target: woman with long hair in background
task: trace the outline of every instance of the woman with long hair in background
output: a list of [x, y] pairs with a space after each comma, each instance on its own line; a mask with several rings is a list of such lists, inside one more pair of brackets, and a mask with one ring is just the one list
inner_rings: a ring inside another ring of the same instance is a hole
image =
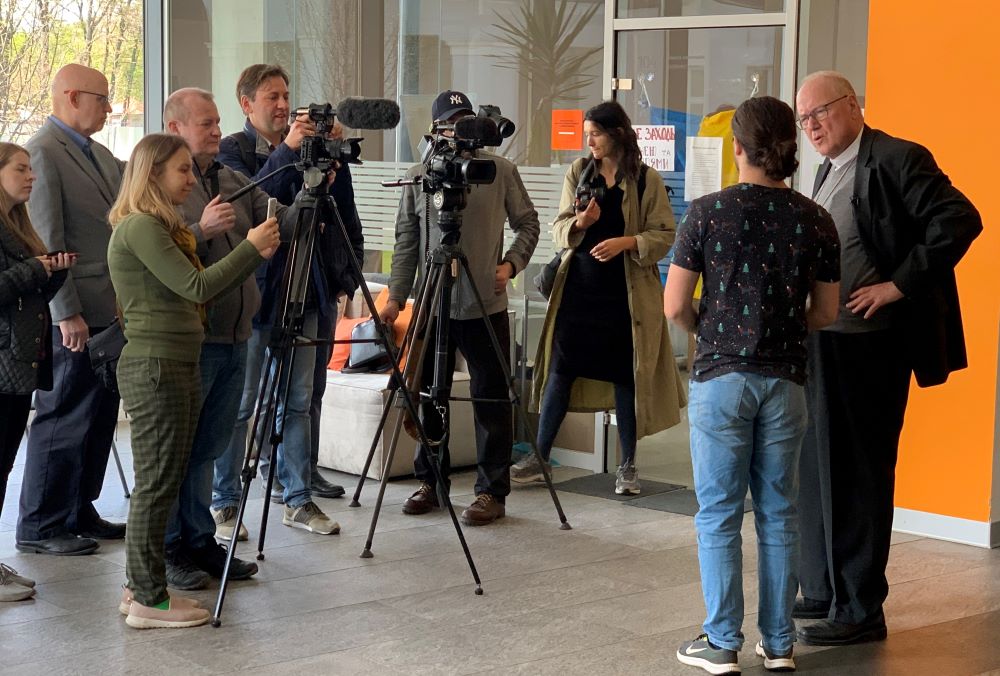
[[[0, 408], [5, 412], [0, 418], [0, 509], [17, 452], [24, 433], [31, 405], [32, 393], [37, 389], [52, 389], [52, 356], [49, 349], [51, 324], [48, 303], [66, 280], [66, 271], [75, 261], [75, 255], [64, 252], [49, 254], [31, 224], [26, 206], [34, 180], [28, 153], [23, 147], [10, 143], [0, 143]], [[34, 582], [0, 562], [0, 602], [23, 600], [35, 595]]]

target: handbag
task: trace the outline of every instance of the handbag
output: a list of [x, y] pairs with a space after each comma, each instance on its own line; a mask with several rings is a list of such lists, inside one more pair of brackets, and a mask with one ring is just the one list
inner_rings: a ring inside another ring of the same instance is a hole
[[117, 319], [111, 325], [90, 337], [87, 343], [92, 370], [100, 383], [117, 397], [119, 394], [116, 372], [117, 366], [122, 350], [127, 342], [121, 320]]
[[563, 249], [556, 254], [549, 262], [544, 265], [533, 279], [535, 286], [544, 298], [549, 299], [554, 283], [565, 249]]
[[[343, 368], [341, 373], [382, 373], [391, 369], [392, 359], [382, 342], [352, 342], [350, 355], [347, 362]], [[380, 336], [374, 319], [369, 319], [354, 327], [351, 334], [351, 340], [379, 340]]]

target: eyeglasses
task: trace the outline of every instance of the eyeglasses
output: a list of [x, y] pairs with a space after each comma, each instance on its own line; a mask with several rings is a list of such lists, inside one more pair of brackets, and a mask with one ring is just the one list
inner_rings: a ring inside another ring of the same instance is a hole
[[844, 95], [827, 103], [815, 108], [810, 112], [800, 116], [796, 121], [798, 127], [803, 130], [807, 128], [807, 123], [810, 119], [814, 122], [821, 122], [828, 116], [830, 106], [839, 101], [848, 97], [850, 95]]
[[96, 97], [98, 104], [103, 105], [107, 104], [109, 100], [109, 95], [102, 94], [94, 92], [83, 90], [65, 90], [64, 93], [68, 93], [72, 91], [76, 91], [79, 93], [83, 93], [92, 95]]

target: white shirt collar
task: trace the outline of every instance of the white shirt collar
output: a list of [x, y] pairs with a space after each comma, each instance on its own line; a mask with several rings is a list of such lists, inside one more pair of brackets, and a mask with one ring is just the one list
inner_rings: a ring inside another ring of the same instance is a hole
[[863, 129], [854, 140], [842, 153], [835, 158], [831, 158], [832, 167], [835, 171], [839, 171], [845, 166], [857, 158], [859, 151]]

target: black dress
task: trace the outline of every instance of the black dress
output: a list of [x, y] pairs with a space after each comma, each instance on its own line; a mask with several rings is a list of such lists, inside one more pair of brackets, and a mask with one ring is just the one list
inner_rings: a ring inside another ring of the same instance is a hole
[[624, 236], [625, 224], [622, 209], [623, 191], [618, 185], [607, 191], [601, 205], [601, 214], [598, 220], [586, 230], [582, 241], [573, 253], [555, 322], [552, 345], [552, 370], [563, 375], [617, 383], [633, 383], [633, 340], [624, 259], [628, 252], [622, 252], [609, 261], [600, 262], [590, 254], [591, 249], [603, 240]]

